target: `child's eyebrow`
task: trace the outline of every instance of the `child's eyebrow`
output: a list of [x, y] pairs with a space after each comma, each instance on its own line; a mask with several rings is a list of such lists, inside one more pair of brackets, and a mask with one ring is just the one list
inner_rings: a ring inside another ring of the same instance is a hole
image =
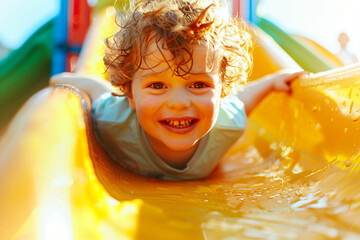
[[[189, 73], [184, 76], [185, 79], [190, 80], [193, 78], [202, 77], [200, 78], [205, 78], [206, 80], [213, 81], [215, 80], [212, 74], [207, 72], [205, 73]], [[140, 80], [143, 81], [150, 77], [154, 78], [155, 77], [160, 77], [165, 75], [166, 73], [166, 71], [159, 72], [155, 72], [152, 71], [144, 73], [140, 76]]]
[[215, 80], [212, 74], [210, 73], [190, 73], [189, 76], [190, 74], [190, 79], [193, 77], [197, 77], [199, 76], [205, 78], [209, 80], [213, 80], [211, 81]]
[[147, 72], [141, 75], [140, 78], [142, 80], [144, 80], [149, 77], [154, 77], [158, 76], [163, 75], [165, 74], [165, 70], [164, 72], [157, 72], [149, 71], [151, 72]]

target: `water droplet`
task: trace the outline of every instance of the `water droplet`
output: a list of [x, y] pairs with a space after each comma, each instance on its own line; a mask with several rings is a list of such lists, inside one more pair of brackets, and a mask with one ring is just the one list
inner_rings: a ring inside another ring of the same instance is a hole
[[351, 115], [353, 107], [354, 104], [353, 100], [350, 105], [349, 112]]
[[313, 112], [317, 112], [320, 111], [320, 107], [316, 105], [314, 105], [312, 109]]
[[353, 123], [354, 122], [358, 122], [356, 121], [360, 120], [360, 117], [355, 117], [357, 118], [352, 118]]
[[258, 135], [259, 133], [259, 137], [260, 136], [264, 135], [266, 132], [265, 128], [261, 128], [259, 131]]
[[232, 208], [238, 208], [241, 203], [241, 201], [235, 200], [229, 200], [228, 202], [227, 200], [227, 204], [226, 202], [227, 206], [228, 206]]
[[344, 133], [346, 134], [348, 132], [348, 128], [344, 128]]
[[348, 160], [344, 162], [345, 167], [350, 167], [352, 165], [352, 161], [350, 160]]

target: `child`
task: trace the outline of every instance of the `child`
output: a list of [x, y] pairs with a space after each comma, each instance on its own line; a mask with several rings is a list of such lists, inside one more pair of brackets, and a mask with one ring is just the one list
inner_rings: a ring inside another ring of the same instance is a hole
[[246, 116], [256, 105], [270, 90], [288, 90], [287, 83], [298, 77], [302, 72], [284, 71], [251, 83], [237, 96], [229, 96], [244, 85], [252, 68], [252, 59], [251, 55], [252, 39], [244, 24], [226, 17], [219, 2], [215, 0], [199, 0], [195, 1], [177, 0], [143, 0], [136, 5], [131, 15], [124, 19], [119, 31], [106, 41], [107, 51], [104, 60], [112, 85], [118, 87], [124, 95], [105, 93], [93, 104], [95, 124], [98, 138], [111, 157], [126, 169], [140, 175], [171, 180], [187, 180], [204, 178], [209, 175], [221, 158], [243, 133], [246, 125]]
[[348, 51], [347, 47], [350, 40], [349, 36], [344, 32], [341, 32], [338, 37], [338, 41], [340, 45], [340, 49], [338, 53], [335, 54], [344, 65], [347, 65], [358, 62], [357, 56]]

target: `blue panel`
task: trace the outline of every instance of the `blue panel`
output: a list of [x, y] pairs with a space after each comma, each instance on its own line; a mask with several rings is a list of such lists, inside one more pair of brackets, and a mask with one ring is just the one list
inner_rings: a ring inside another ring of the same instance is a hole
[[55, 20], [54, 35], [53, 33], [54, 49], [52, 58], [51, 71], [51, 75], [53, 75], [58, 73], [65, 72], [66, 60], [66, 56], [68, 49], [67, 43], [68, 27], [68, 0], [61, 0], [60, 3], [60, 12]]
[[259, 21], [260, 21], [257, 15], [257, 13], [256, 13], [259, 2], [259, 0], [249, 0], [249, 22], [256, 24], [254, 25], [259, 25]]

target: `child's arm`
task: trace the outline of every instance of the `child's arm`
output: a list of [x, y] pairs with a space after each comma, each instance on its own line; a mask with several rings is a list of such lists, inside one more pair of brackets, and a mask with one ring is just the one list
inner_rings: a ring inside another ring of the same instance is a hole
[[61, 73], [50, 78], [50, 85], [61, 84], [68, 84], [73, 86], [77, 88], [82, 91], [86, 92], [89, 96], [92, 102], [93, 102], [104, 93], [106, 92], [110, 92], [114, 91], [114, 89], [109, 82], [102, 78], [95, 76], [82, 74], [72, 73]]
[[243, 91], [238, 92], [237, 96], [244, 102], [247, 115], [250, 114], [260, 101], [265, 98], [267, 94], [274, 90], [286, 91], [290, 91], [290, 83], [301, 75], [305, 74], [307, 73], [303, 71], [293, 70], [288, 69], [286, 70], [282, 70], [270, 75], [264, 77], [257, 80], [252, 81], [247, 84]]

